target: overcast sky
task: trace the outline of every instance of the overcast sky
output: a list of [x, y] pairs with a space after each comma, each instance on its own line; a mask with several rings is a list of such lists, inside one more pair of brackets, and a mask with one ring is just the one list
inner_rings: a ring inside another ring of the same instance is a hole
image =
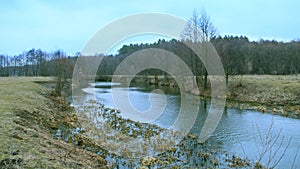
[[287, 41], [294, 40], [300, 38], [300, 0], [226, 0], [222, 1], [212, 0], [154, 0], [148, 1], [128, 0], [124, 1], [110, 0], [106, 1], [96, 0], [0, 0], [0, 35], [1, 39], [0, 44], [0, 53], [5, 54], [14, 55], [33, 48], [40, 48], [47, 51], [52, 51], [60, 49], [71, 55], [78, 51], [80, 52], [89, 39], [99, 30], [109, 23], [126, 16], [139, 13], [152, 12], [170, 14], [186, 19], [190, 18], [194, 9], [200, 10], [205, 9], [211, 20], [217, 28], [220, 35], [245, 35], [255, 42], [261, 38], [271, 40], [273, 39]]

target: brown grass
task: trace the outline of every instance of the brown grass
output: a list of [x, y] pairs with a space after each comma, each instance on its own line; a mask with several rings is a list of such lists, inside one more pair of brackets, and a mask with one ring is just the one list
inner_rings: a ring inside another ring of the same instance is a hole
[[242, 81], [240, 76], [234, 76], [230, 78], [228, 89], [227, 98], [229, 100], [238, 102], [239, 106], [243, 106], [240, 108], [248, 108], [257, 109], [264, 112], [269, 112], [285, 116], [289, 116], [299, 118], [300, 116], [300, 75], [277, 76], [267, 75], [248, 75], [242, 77]]
[[104, 159], [97, 155], [87, 151], [71, 143], [67, 143], [63, 141], [53, 138], [51, 134], [51, 130], [57, 128], [57, 125], [63, 122], [63, 120], [70, 116], [73, 116], [71, 110], [62, 110], [58, 105], [57, 99], [52, 98], [47, 96], [50, 93], [49, 89], [35, 82], [49, 82], [54, 80], [49, 77], [36, 77], [32, 78], [28, 77], [9, 77], [7, 78], [0, 78], [0, 136], [0, 168], [85, 168], [94, 168], [105, 167], [106, 163]]

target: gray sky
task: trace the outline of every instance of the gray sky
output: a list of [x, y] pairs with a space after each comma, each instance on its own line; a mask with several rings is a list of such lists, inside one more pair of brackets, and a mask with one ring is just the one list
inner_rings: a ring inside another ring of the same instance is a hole
[[205, 9], [211, 20], [217, 28], [220, 35], [244, 35], [255, 41], [259, 40], [260, 38], [272, 40], [272, 39], [288, 41], [300, 38], [300, 0], [226, 0], [222, 1], [212, 0], [158, 0], [146, 1], [130, 0], [122, 1], [111, 0], [107, 1], [95, 0], [0, 0], [0, 35], [1, 39], [0, 44], [0, 53], [5, 54], [13, 55], [32, 48], [40, 48], [47, 51], [52, 51], [60, 49], [71, 55], [78, 51], [81, 51], [85, 44], [95, 33], [106, 25], [116, 20], [126, 16], [139, 13], [152, 12], [170, 14], [186, 19], [190, 18], [194, 9], [200, 10]]

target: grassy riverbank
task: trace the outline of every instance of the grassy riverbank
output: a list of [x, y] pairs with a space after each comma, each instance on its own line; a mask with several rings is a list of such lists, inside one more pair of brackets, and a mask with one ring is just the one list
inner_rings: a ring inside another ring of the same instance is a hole
[[279, 115], [297, 118], [300, 118], [300, 75], [277, 76], [265, 75], [251, 75], [247, 76], [243, 76], [241, 81], [240, 76], [232, 77], [229, 84], [227, 96], [228, 101], [228, 105], [233, 105], [241, 109], [252, 109]]
[[[80, 168], [85, 167], [89, 168], [101, 167], [105, 166], [106, 161], [99, 156], [83, 149], [76, 145], [59, 140], [52, 137], [52, 131], [55, 131], [59, 125], [75, 125], [76, 121], [75, 116], [62, 99], [50, 95], [50, 88], [53, 78], [36, 77], [32, 78], [28, 77], [13, 77], [5, 78], [1, 77], [0, 80], [0, 141], [0, 168]], [[47, 87], [40, 84], [47, 84]]]
[[[215, 152], [208, 149], [205, 150], [203, 145], [198, 143], [195, 136], [190, 135], [177, 146], [169, 149], [166, 152], [151, 158], [146, 157], [139, 159], [128, 159], [110, 154], [93, 139], [93, 135], [89, 135], [90, 131], [86, 131], [82, 134], [74, 134], [75, 137], [69, 137], [69, 140], [57, 139], [54, 135], [58, 129], [63, 129], [70, 134], [70, 130], [81, 126], [79, 121], [84, 122], [85, 120], [73, 113], [74, 111], [60, 98], [52, 95], [53, 79], [36, 77], [35, 78], [23, 77], [11, 77], [9, 78], [0, 78], [0, 128], [1, 132], [0, 143], [0, 168], [105, 168], [125, 166], [141, 166], [137, 168], [144, 168], [158, 166], [176, 168], [183, 165], [189, 165], [181, 158], [192, 159], [197, 157], [199, 165], [204, 166], [211, 166], [226, 165], [241, 166], [234, 163], [241, 163], [241, 165], [249, 165], [248, 162], [236, 157], [224, 157], [228, 154], [221, 152]], [[147, 138], [161, 129], [151, 125], [143, 124], [138, 123], [119, 118], [110, 109], [101, 109], [109, 114], [105, 119], [116, 127], [118, 126], [122, 127], [124, 124], [137, 127], [121, 129], [121, 133], [128, 134], [132, 132], [133, 135], [128, 135], [135, 138], [139, 135], [140, 137]], [[114, 162], [108, 163], [103, 157], [112, 157]], [[164, 137], [159, 140], [163, 141]], [[115, 136], [113, 137], [119, 139]], [[190, 158], [192, 156], [196, 157]]]
[[[234, 76], [230, 77], [228, 86], [227, 97], [227, 106], [242, 109], [258, 110], [258, 111], [296, 118], [300, 118], [300, 75], [275, 75], [245, 75], [243, 76]], [[210, 97], [210, 90], [202, 90], [201, 94], [205, 97]]]
[[[45, 78], [39, 77], [11, 77], [7, 78], [0, 78], [0, 127], [1, 133], [0, 142], [0, 168], [44, 168], [48, 167], [57, 168], [103, 168], [114, 165], [129, 166], [135, 165], [154, 166], [172, 166], [174, 167], [184, 165], [189, 160], [198, 159], [197, 163], [201, 164], [201, 166], [221, 166], [240, 167], [255, 166], [249, 162], [235, 156], [232, 156], [224, 152], [214, 152], [214, 150], [206, 149], [204, 145], [198, 143], [196, 139], [193, 135], [189, 135], [178, 145], [169, 149], [164, 153], [152, 158], [141, 158], [140, 160], [132, 162], [127, 159], [123, 160], [113, 154], [109, 155], [100, 145], [105, 145], [106, 143], [99, 144], [90, 137], [88, 137], [90, 132], [79, 134], [75, 137], [68, 140], [56, 139], [53, 135], [57, 129], [73, 129], [80, 126], [85, 122], [67, 104], [63, 99], [51, 94], [53, 83], [53, 79], [49, 77]], [[300, 76], [243, 76], [241, 86], [239, 77], [235, 77], [230, 81], [228, 95], [228, 100], [227, 105], [237, 107], [243, 109], [247, 108], [273, 112], [283, 115], [281, 112], [290, 112], [288, 115], [297, 117], [296, 115], [299, 111], [299, 98]], [[106, 123], [112, 124], [114, 128], [131, 137], [138, 137], [147, 138], [153, 134], [155, 135], [160, 129], [154, 126], [134, 122], [118, 117], [115, 110], [103, 108], [97, 112], [103, 115]], [[108, 155], [118, 160], [116, 164], [104, 160]], [[209, 91], [202, 93], [208, 96]], [[131, 128], [127, 126], [136, 126]], [[105, 135], [110, 132], [104, 132]]]

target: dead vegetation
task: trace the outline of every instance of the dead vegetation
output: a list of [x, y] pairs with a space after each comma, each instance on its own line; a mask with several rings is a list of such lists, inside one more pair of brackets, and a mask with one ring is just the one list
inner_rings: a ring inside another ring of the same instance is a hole
[[[62, 127], [73, 128], [80, 126], [78, 122], [79, 117], [66, 104], [64, 100], [54, 95], [50, 95], [49, 84], [53, 79], [49, 78], [29, 78], [12, 77], [8, 78], [0, 78], [0, 131], [0, 168], [90, 168], [103, 168], [119, 166], [120, 160], [108, 163], [104, 159], [109, 152], [102, 150], [102, 155], [95, 154], [102, 148], [97, 143], [88, 137], [88, 132], [78, 135], [70, 140], [63, 140], [54, 138], [52, 132]], [[238, 76], [231, 79], [228, 93], [228, 97], [231, 101], [227, 103], [240, 108], [247, 108], [258, 109], [275, 113], [288, 113], [288, 115], [298, 117], [300, 113], [299, 104], [300, 106], [300, 95], [299, 91], [300, 83], [299, 76], [244, 76], [241, 85]], [[151, 167], [156, 166], [169, 166], [173, 163], [173, 167], [184, 165], [186, 162], [177, 159], [201, 159], [201, 166], [216, 166], [249, 167], [250, 163], [238, 157], [229, 155], [225, 153], [219, 153], [203, 150], [203, 146], [195, 142], [188, 147], [184, 146], [190, 144], [196, 138], [189, 138], [182, 141], [177, 147], [169, 149], [165, 154], [150, 158], [142, 158], [140, 164]], [[147, 127], [141, 126], [141, 130], [121, 131], [130, 133], [129, 136], [134, 138], [142, 133], [143, 137], [148, 138], [147, 132], [150, 136], [158, 134], [149, 130], [142, 131]], [[127, 124], [131, 124], [132, 122], [120, 119], [112, 113], [109, 113], [110, 124], [116, 128], [122, 128], [122, 123]], [[124, 160], [129, 166], [133, 166], [134, 163]], [[112, 111], [116, 113], [116, 110], [105, 110], [106, 113]], [[155, 126], [150, 129], [156, 131]]]
[[253, 75], [246, 75], [242, 77], [240, 76], [234, 76], [230, 79], [228, 88], [227, 97], [227, 105], [235, 107], [242, 109], [250, 109], [257, 110], [263, 112], [267, 112], [284, 116], [299, 118], [300, 116], [300, 75], [277, 76], [265, 75], [261, 75], [257, 76]]
[[0, 147], [0, 168], [86, 168], [106, 168], [106, 161], [96, 154], [83, 149], [83, 148], [73, 143], [69, 143], [62, 140], [56, 139], [52, 136], [52, 131], [56, 129], [63, 124], [71, 127], [76, 125], [76, 117], [66, 105], [62, 106], [59, 98], [52, 96], [48, 97], [49, 90], [41, 85], [33, 82], [47, 82], [52, 81], [52, 78], [29, 78], [11, 77], [9, 78], [0, 78], [0, 128], [1, 132]]

